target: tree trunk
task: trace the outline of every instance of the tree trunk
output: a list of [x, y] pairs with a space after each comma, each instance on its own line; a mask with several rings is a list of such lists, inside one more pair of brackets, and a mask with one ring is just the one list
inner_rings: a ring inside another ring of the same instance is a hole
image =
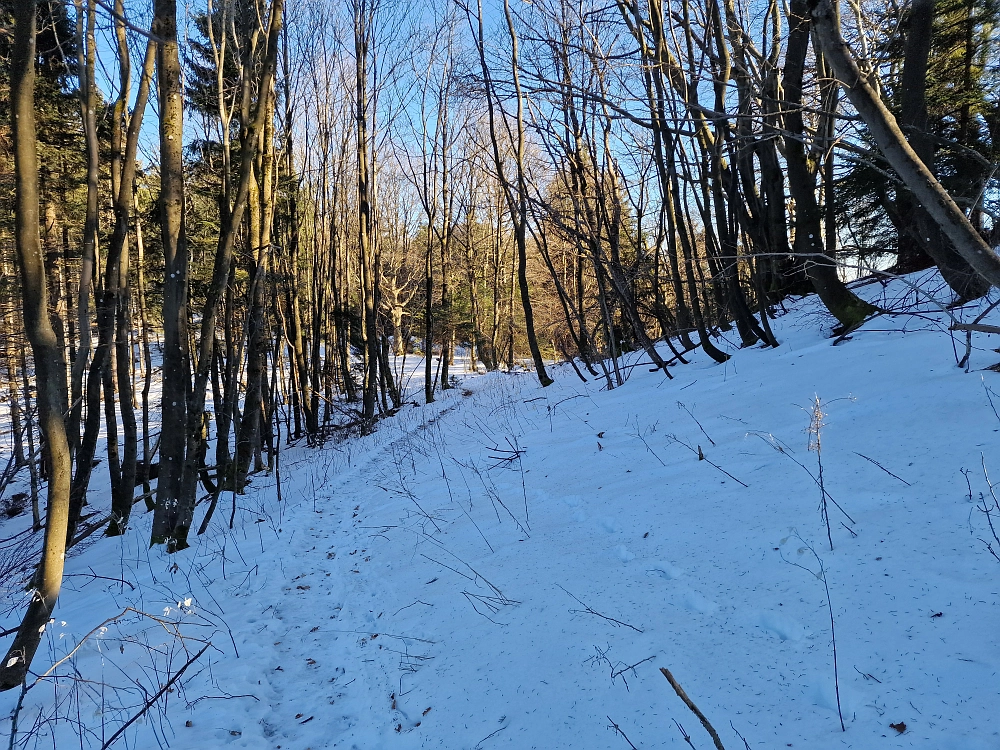
[[[128, 128], [121, 164], [118, 189], [114, 201], [116, 223], [108, 259], [117, 254], [119, 260], [118, 287], [115, 291], [115, 340], [119, 390], [119, 407], [122, 418], [124, 441], [120, 482], [112, 498], [112, 520], [107, 532], [111, 536], [123, 534], [129, 522], [134, 492], [137, 456], [137, 427], [133, 403], [133, 392], [131, 371], [132, 351], [130, 340], [132, 324], [130, 297], [128, 235], [134, 202], [135, 161], [138, 138], [153, 74], [155, 44], [150, 40], [147, 48], [134, 110]], [[124, 24], [116, 18], [116, 30], [120, 38], [121, 56], [127, 62]], [[123, 61], [122, 70], [123, 91], [128, 89], [124, 84], [130, 68]]]
[[816, 198], [816, 161], [808, 156], [804, 142], [805, 128], [802, 113], [803, 77], [810, 36], [810, 23], [807, 0], [792, 0], [789, 7], [789, 31], [783, 80], [787, 110], [785, 116], [785, 128], [789, 135], [784, 140], [790, 192], [795, 203], [795, 220], [794, 251], [806, 265], [807, 273], [819, 297], [846, 331], [861, 322], [876, 309], [854, 295], [839, 278], [835, 260], [826, 254], [822, 238], [822, 213]]
[[365, 347], [362, 411], [363, 429], [370, 430], [374, 424], [378, 386], [379, 347], [377, 330], [376, 289], [376, 269], [374, 260], [373, 199], [369, 170], [370, 142], [368, 131], [368, 95], [369, 11], [368, 0], [355, 0], [355, 16], [354, 21], [356, 72], [356, 118], [358, 202], [358, 238], [362, 291], [362, 328]]
[[[975, 299], [986, 293], [989, 285], [974, 272], [958, 253], [925, 209], [906, 190], [900, 190], [896, 202], [896, 211], [901, 218], [904, 231], [899, 232], [899, 244], [896, 271], [902, 273], [921, 270], [933, 263], [937, 265], [943, 277], [960, 300]], [[929, 125], [926, 96], [928, 65], [935, 12], [935, 0], [913, 0], [910, 7], [901, 81], [900, 125], [913, 151], [929, 170], [934, 173], [934, 144], [928, 132]]]
[[72, 367], [71, 380], [70, 445], [74, 454], [79, 446], [82, 414], [84, 375], [91, 352], [92, 333], [91, 328], [90, 298], [96, 260], [99, 216], [98, 207], [99, 149], [96, 120], [96, 86], [94, 78], [96, 50], [94, 40], [95, 9], [93, 0], [89, 0], [85, 19], [82, 0], [73, 0], [76, 8], [77, 53], [80, 104], [87, 154], [87, 192], [77, 310], [80, 341]]
[[188, 335], [187, 281], [189, 256], [183, 224], [184, 199], [183, 148], [183, 93], [176, 21], [176, 0], [154, 0], [153, 36], [157, 37], [157, 65], [160, 121], [161, 239], [165, 262], [163, 296], [163, 349], [160, 456], [156, 499], [151, 538], [153, 544], [165, 543], [169, 552], [187, 548], [187, 532], [193, 519], [194, 503], [184, 499], [182, 484], [186, 456], [188, 403], [191, 386]]
[[[505, 193], [514, 229], [517, 256], [516, 277], [525, 319], [525, 332], [539, 382], [544, 388], [554, 381], [547, 375], [536, 336], [527, 276], [527, 251], [526, 240], [528, 216], [527, 205], [528, 195], [525, 164], [526, 154], [526, 139], [524, 115], [524, 100], [520, 83], [518, 49], [518, 41], [509, 0], [504, 0], [504, 11], [508, 33], [512, 42], [511, 57], [511, 68], [516, 98], [516, 134], [515, 155], [516, 185], [511, 185], [505, 175], [497, 141], [495, 118], [492, 101], [491, 80], [486, 74], [481, 2], [479, 17], [479, 37], [480, 59], [487, 81], [487, 92], [491, 139], [493, 147], [495, 165]], [[513, 348], [513, 335], [510, 342]]]
[[874, 141], [889, 163], [913, 195], [951, 242], [959, 254], [981, 277], [994, 286], [1000, 285], [1000, 259], [976, 230], [973, 225], [907, 141], [898, 124], [858, 67], [851, 51], [841, 35], [838, 9], [828, 0], [813, 0], [812, 17], [816, 26], [816, 36], [832, 69], [843, 85], [853, 105], [867, 125]]
[[21, 624], [0, 666], [0, 690], [13, 689], [24, 682], [59, 594], [64, 566], [66, 533], [68, 525], [71, 464], [69, 443], [64, 419], [66, 366], [65, 357], [48, 313], [48, 296], [45, 271], [39, 234], [39, 201], [34, 102], [36, 0], [22, 0], [13, 5], [14, 28], [10, 67], [10, 93], [11, 127], [14, 157], [15, 215], [15, 244], [21, 279], [25, 327], [34, 357], [40, 429], [44, 438], [49, 472], [45, 536], [40, 564], [35, 579], [35, 588]]

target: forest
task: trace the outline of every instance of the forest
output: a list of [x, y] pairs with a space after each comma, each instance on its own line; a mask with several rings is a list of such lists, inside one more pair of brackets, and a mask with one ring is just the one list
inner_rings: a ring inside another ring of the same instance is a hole
[[[988, 319], [1000, 276], [1000, 4], [993, 0], [616, 0], [605, 4], [562, 0], [201, 0], [185, 5], [169, 0], [0, 0], [0, 364], [4, 378], [0, 494], [5, 515], [29, 520], [0, 545], [6, 603], [0, 690], [25, 692], [51, 662], [44, 646], [73, 554], [135, 533], [173, 569], [214, 526], [234, 528], [238, 503], [276, 475], [279, 501], [285, 451], [320, 452], [376, 436], [413, 409], [472, 395], [464, 381], [474, 375], [530, 378], [542, 395], [569, 381], [610, 394], [639, 374], [683, 399], [673, 381], [710, 364], [726, 368], [741, 349], [788, 351], [781, 322], [805, 298], [818, 305], [803, 323], [844, 347], [874, 323], [901, 331], [901, 317], [940, 316], [968, 373], [973, 338], [1000, 332]], [[521, 467], [524, 523], [499, 500], [527, 537], [529, 497], [518, 436], [488, 433], [497, 467]], [[816, 395], [810, 451], [818, 451], [822, 408]], [[834, 548], [826, 490], [822, 492], [824, 536]], [[637, 462], [667, 466], [649, 444]], [[398, 487], [436, 528], [400, 475]], [[508, 604], [497, 589], [487, 608]], [[634, 746], [611, 717], [618, 741]]]

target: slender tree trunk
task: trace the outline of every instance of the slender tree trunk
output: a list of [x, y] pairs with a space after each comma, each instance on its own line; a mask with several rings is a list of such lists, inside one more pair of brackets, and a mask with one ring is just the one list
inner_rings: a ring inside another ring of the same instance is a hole
[[89, 0], [85, 15], [82, 0], [74, 0], [76, 11], [77, 47], [77, 60], [79, 80], [79, 92], [87, 155], [87, 195], [77, 307], [80, 342], [73, 364], [71, 378], [70, 447], [74, 454], [79, 446], [83, 399], [83, 383], [92, 345], [90, 298], [95, 269], [99, 226], [98, 200], [99, 162], [99, 148], [96, 119], [96, 86], [94, 78], [96, 50], [94, 31], [96, 17], [94, 0]]
[[[506, 201], [513, 226], [516, 255], [516, 279], [525, 319], [525, 331], [537, 376], [543, 388], [554, 381], [547, 375], [535, 332], [534, 319], [527, 277], [527, 250], [528, 194], [525, 170], [526, 142], [524, 111], [524, 101], [519, 74], [518, 39], [509, 2], [504, 0], [504, 12], [508, 33], [512, 43], [511, 66], [516, 99], [515, 180], [513, 185], [506, 176], [503, 160], [500, 153], [494, 101], [495, 92], [485, 56], [485, 39], [482, 1], [477, 0], [478, 35], [476, 42], [486, 90], [490, 137], [494, 164]], [[513, 350], [513, 335], [511, 335], [511, 347]]]
[[[143, 455], [141, 476], [144, 495], [148, 496], [150, 492], [150, 473], [152, 460], [149, 424], [149, 396], [153, 378], [152, 354], [149, 337], [149, 324], [147, 313], [145, 287], [145, 249], [141, 221], [137, 220], [134, 227], [137, 251], [137, 281], [138, 303], [140, 318], [140, 331], [142, 355], [144, 364], [144, 380], [141, 395]], [[147, 507], [152, 505], [147, 499]]]
[[795, 224], [794, 251], [806, 265], [807, 273], [819, 297], [830, 312], [837, 318], [843, 329], [849, 329], [861, 322], [876, 309], [854, 295], [839, 278], [835, 260], [826, 254], [822, 238], [822, 214], [816, 198], [816, 161], [810, 157], [803, 142], [805, 129], [802, 113], [803, 80], [811, 27], [807, 4], [808, 0], [791, 0], [789, 8], [789, 32], [783, 81], [787, 110], [785, 117], [785, 129], [790, 135], [784, 139], [790, 191], [795, 204]]
[[[204, 407], [213, 356], [219, 306], [229, 283], [234, 244], [248, 205], [252, 200], [251, 192], [254, 167], [262, 150], [267, 154], [261, 161], [264, 170], [272, 170], [272, 145], [268, 134], [273, 126], [274, 98], [273, 89], [285, 0], [272, 0], [267, 29], [267, 38], [257, 90], [256, 106], [252, 107], [249, 94], [245, 93], [241, 100], [242, 131], [239, 178], [233, 205], [223, 207], [226, 219], [220, 232], [210, 285], [203, 309], [193, 390], [187, 417], [188, 429], [183, 489], [184, 505], [193, 511], [200, 459], [202, 455], [205, 430]], [[249, 329], [247, 406], [259, 417], [257, 393], [260, 379], [248, 384], [252, 374], [256, 379], [258, 364], [249, 364], [250, 360], [257, 362], [266, 356], [263, 327], [264, 288], [256, 289], [251, 281]], [[255, 259], [255, 271], [251, 275], [258, 285], [264, 285], [262, 272], [270, 242], [270, 219], [263, 215], [250, 237], [256, 233], [257, 241], [251, 241], [251, 253]], [[248, 464], [246, 439], [254, 446], [254, 439], [243, 431], [255, 429], [256, 420], [243, 419], [237, 444], [237, 489], [241, 489], [246, 470], [240, 471], [241, 460]], [[269, 183], [259, 187], [269, 207], [272, 199]], [[247, 92], [251, 87], [248, 64], [244, 67], [243, 84]], [[266, 237], [261, 236], [261, 226], [266, 227]]]
[[191, 385], [188, 334], [187, 284], [189, 255], [183, 224], [184, 201], [183, 146], [183, 95], [176, 20], [176, 0], [154, 0], [153, 34], [157, 39], [157, 66], [160, 122], [160, 174], [161, 240], [164, 256], [163, 319], [163, 353], [160, 456], [156, 499], [151, 538], [153, 544], [165, 543], [170, 553], [187, 547], [187, 535], [193, 518], [194, 504], [184, 497], [183, 486], [187, 441], [187, 419]]
[[[134, 113], [123, 139], [118, 125], [113, 151], [112, 177], [115, 226], [106, 258], [104, 286], [98, 304], [98, 343], [87, 380], [87, 418], [83, 441], [78, 452], [77, 470], [74, 477], [71, 504], [70, 534], [66, 543], [70, 545], [89, 484], [100, 424], [100, 390], [104, 389], [109, 458], [112, 482], [112, 516], [114, 521], [108, 532], [116, 535], [124, 530], [130, 513], [134, 486], [137, 431], [132, 405], [129, 334], [128, 273], [128, 234], [134, 200], [134, 186], [138, 140], [153, 73], [155, 45], [151, 40], [147, 47]], [[115, 108], [118, 116], [124, 121], [129, 87], [130, 69], [122, 22], [116, 20], [121, 64], [121, 96]], [[119, 404], [125, 427], [124, 466], [126, 477], [122, 476], [122, 463], [117, 454], [117, 420], [115, 414], [115, 391], [112, 367], [117, 359]]]
[[268, 259], [270, 255], [272, 195], [271, 174], [272, 152], [271, 133], [265, 122], [264, 131], [260, 133], [259, 181], [251, 180], [250, 213], [250, 240], [255, 260], [249, 297], [247, 360], [247, 380], [245, 404], [236, 447], [236, 489], [243, 491], [252, 460], [260, 451], [262, 433], [261, 424], [266, 385], [266, 363], [268, 343], [266, 328], [266, 319]]
[[425, 403], [432, 403], [434, 399], [433, 364], [432, 365], [433, 343], [433, 246], [431, 239], [432, 234], [429, 226], [426, 231], [426, 239], [424, 273], [424, 339], [423, 343], [424, 355], [424, 389]]
[[358, 188], [358, 239], [362, 289], [362, 328], [365, 347], [365, 373], [362, 398], [362, 417], [364, 429], [370, 430], [374, 421], [378, 386], [379, 351], [377, 322], [375, 250], [373, 246], [374, 232], [370, 164], [370, 150], [368, 105], [368, 61], [370, 32], [370, 13], [369, 0], [355, 0], [354, 21], [356, 71], [356, 121]]
[[[937, 265], [943, 277], [960, 300], [975, 299], [986, 293], [988, 285], [957, 252], [927, 211], [906, 191], [899, 191], [896, 209], [906, 230], [899, 233], [899, 253], [896, 266], [898, 272], [904, 273], [924, 269], [932, 263]], [[935, 0], [914, 0], [910, 6], [900, 89], [901, 105], [899, 123], [914, 153], [932, 173], [936, 173], [934, 162], [934, 143], [928, 132], [929, 124], [926, 97], [928, 65], [935, 12]]]
[[71, 472], [70, 449], [64, 417], [66, 365], [64, 353], [49, 316], [46, 277], [39, 234], [39, 203], [34, 101], [36, 0], [22, 0], [13, 5], [14, 30], [10, 64], [10, 103], [14, 164], [15, 210], [15, 245], [21, 279], [25, 329], [32, 348], [35, 370], [40, 427], [44, 438], [49, 470], [45, 537], [34, 589], [22, 622], [0, 666], [0, 690], [13, 689], [24, 682], [60, 592], [64, 565], [66, 532], [68, 527]]

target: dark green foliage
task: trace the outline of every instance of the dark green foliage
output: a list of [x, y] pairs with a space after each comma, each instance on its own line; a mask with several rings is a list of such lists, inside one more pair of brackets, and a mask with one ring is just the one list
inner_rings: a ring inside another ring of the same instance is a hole
[[[935, 142], [934, 165], [928, 165], [981, 232], [992, 235], [993, 244], [1000, 242], [1000, 223], [988, 218], [997, 205], [998, 180], [992, 169], [1000, 158], [1000, 39], [1000, 4], [995, 0], [937, 0], [927, 75], [926, 98], [930, 132]], [[907, 232], [906, 222], [894, 212], [898, 184], [873, 147], [871, 160], [845, 155], [852, 166], [837, 184], [838, 223], [849, 230], [844, 239], [864, 255], [895, 252], [901, 234]], [[902, 62], [908, 23], [904, 16], [900, 32], [886, 38], [882, 52], [887, 60], [882, 77], [883, 93], [891, 109], [898, 115], [900, 109]], [[894, 29], [888, 18], [876, 27]]]

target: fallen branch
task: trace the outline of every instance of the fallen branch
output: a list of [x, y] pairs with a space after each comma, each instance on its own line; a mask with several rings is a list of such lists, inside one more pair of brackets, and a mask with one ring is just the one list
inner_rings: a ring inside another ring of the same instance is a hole
[[667, 668], [661, 666], [660, 670], [675, 691], [677, 695], [700, 721], [705, 729], [711, 737], [717, 750], [725, 750], [725, 749], [718, 734], [705, 715], [701, 712]]
[[975, 323], [963, 323], [955, 322], [950, 326], [949, 330], [956, 331], [977, 332], [991, 334], [1000, 334], [1000, 326]]
[[[991, 514], [993, 510], [1000, 510], [1000, 504], [994, 489], [995, 485], [991, 482], [985, 462], [985, 458], [981, 453], [981, 458], [984, 475], [992, 501], [992, 506], [984, 497], [981, 506], [977, 505], [977, 509], [984, 513], [994, 540], [1000, 549], [1000, 538], [994, 525], [992, 516]], [[1000, 561], [1000, 556], [989, 541], [980, 538], [994, 558]]]

